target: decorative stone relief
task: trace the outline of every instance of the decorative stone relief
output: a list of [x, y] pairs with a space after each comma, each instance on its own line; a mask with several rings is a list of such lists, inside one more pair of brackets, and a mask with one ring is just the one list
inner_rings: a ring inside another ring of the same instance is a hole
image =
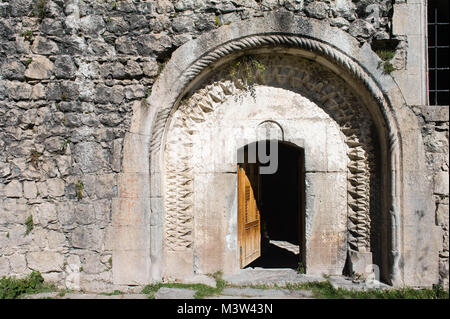
[[266, 139], [269, 140], [274, 139], [280, 141], [284, 141], [284, 133], [283, 129], [280, 124], [274, 121], [268, 120], [266, 120], [258, 124], [257, 130], [257, 134], [258, 140], [262, 140]]
[[[349, 88], [338, 76], [317, 63], [297, 57], [286, 55], [277, 56], [257, 56], [258, 61], [265, 66], [264, 79], [257, 79], [256, 85], [265, 85], [283, 88], [297, 92], [318, 104], [336, 121], [345, 137], [348, 148], [348, 240], [349, 248], [363, 252], [370, 251], [370, 242], [371, 190], [377, 183], [375, 171], [376, 165], [372, 135], [373, 124], [368, 112]], [[196, 125], [206, 120], [211, 113], [227, 99], [248, 93], [248, 80], [244, 77], [231, 77], [229, 71], [233, 64], [231, 62], [218, 70], [187, 98], [183, 99], [178, 108], [172, 116], [167, 135], [165, 154], [165, 242], [168, 250], [180, 250], [189, 249], [193, 243], [193, 214], [192, 207], [193, 181], [191, 157], [192, 151], [192, 136], [197, 132]]]

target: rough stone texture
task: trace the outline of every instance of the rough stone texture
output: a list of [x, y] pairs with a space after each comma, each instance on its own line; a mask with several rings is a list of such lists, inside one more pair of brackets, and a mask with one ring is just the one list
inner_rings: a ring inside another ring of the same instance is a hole
[[[60, 285], [73, 289], [86, 288], [101, 290], [113, 284], [112, 266], [119, 257], [111, 255], [117, 236], [111, 220], [115, 207], [121, 209], [139, 206], [154, 233], [161, 232], [162, 220], [147, 216], [150, 210], [135, 203], [139, 192], [123, 191], [125, 199], [119, 198], [119, 173], [138, 173], [135, 182], [148, 176], [148, 172], [134, 171], [133, 163], [122, 163], [124, 144], [146, 147], [143, 140], [125, 138], [126, 132], [138, 132], [131, 124], [131, 117], [142, 111], [142, 118], [148, 115], [134, 104], [152, 94], [153, 85], [174, 50], [189, 41], [219, 27], [232, 28], [235, 23], [264, 17], [272, 11], [284, 12], [334, 26], [353, 36], [363, 45], [386, 36], [400, 41], [399, 48], [409, 43], [408, 52], [414, 52], [418, 37], [406, 39], [399, 27], [402, 23], [393, 26], [390, 17], [392, 1], [383, 0], [365, 1], [336, 0], [330, 1], [265, 0], [261, 1], [130, 1], [85, 1], [81, 0], [45, 1], [45, 10], [39, 10], [34, 0], [0, 1], [0, 274], [25, 275], [35, 268]], [[436, 218], [443, 231], [443, 246], [440, 256], [440, 273], [442, 281], [448, 285], [448, 223], [444, 222], [448, 214], [448, 191], [443, 172], [448, 172], [448, 107], [446, 120], [425, 108], [419, 117], [424, 117], [423, 131], [428, 163], [434, 174], [430, 177], [435, 183]], [[127, 250], [122, 256], [129, 261], [124, 270], [139, 259], [135, 250]], [[24, 221], [33, 215], [34, 228], [27, 236]], [[402, 48], [396, 68], [406, 66], [406, 51]], [[416, 82], [415, 70], [409, 70], [405, 78]], [[394, 14], [401, 20], [402, 16], [400, 7]], [[139, 217], [130, 215], [128, 222]], [[149, 247], [141, 247], [148, 255]], [[159, 201], [152, 201], [153, 210]], [[157, 252], [159, 243], [152, 243]]]
[[436, 225], [440, 226], [442, 230], [442, 243], [441, 250], [439, 254], [439, 270], [440, 282], [443, 286], [448, 288], [449, 284], [449, 186], [449, 106], [425, 106], [421, 107], [412, 107], [421, 124], [425, 147], [427, 164], [430, 173], [428, 177], [433, 181], [434, 199], [435, 205], [435, 215]]
[[52, 70], [53, 70], [53, 64], [50, 60], [43, 56], [39, 56], [35, 58], [34, 58], [24, 73], [25, 77], [29, 78], [30, 79], [35, 79], [39, 80], [46, 79], [50, 78]]
[[314, 295], [311, 291], [305, 291], [301, 290], [291, 291], [283, 289], [275, 290], [254, 289], [250, 288], [241, 288], [243, 289], [235, 288], [225, 288], [222, 293], [225, 296], [233, 296], [258, 298], [277, 299], [299, 299], [311, 297]]
[[141, 294], [114, 294], [110, 295], [106, 294], [80, 293], [67, 293], [62, 296], [60, 296], [58, 292], [51, 292], [47, 293], [41, 293], [26, 295], [21, 298], [24, 299], [148, 299], [147, 295]]
[[13, 180], [5, 186], [3, 190], [6, 197], [10, 197], [12, 198], [16, 197], [18, 198], [22, 197], [23, 193], [22, 192], [22, 185], [19, 181], [15, 180]]
[[179, 288], [172, 288], [162, 287], [155, 293], [154, 298], [157, 299], [194, 299], [195, 290], [194, 292], [194, 290]]
[[34, 252], [27, 255], [27, 263], [31, 270], [39, 270], [45, 273], [48, 272], [57, 272], [62, 270], [64, 257], [63, 255], [55, 252], [45, 251], [38, 252]]

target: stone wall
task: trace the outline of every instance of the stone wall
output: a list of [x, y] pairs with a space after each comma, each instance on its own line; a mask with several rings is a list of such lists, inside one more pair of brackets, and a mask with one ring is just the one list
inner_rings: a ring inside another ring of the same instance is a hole
[[449, 106], [425, 106], [423, 107], [414, 107], [413, 109], [417, 116], [421, 124], [425, 147], [427, 163], [430, 173], [429, 178], [433, 180], [434, 190], [434, 198], [436, 205], [435, 217], [437, 225], [441, 226], [442, 230], [442, 249], [439, 255], [439, 271], [441, 284], [448, 288], [449, 282]]
[[[34, 270], [40, 270], [46, 279], [52, 280], [63, 286], [93, 290], [106, 289], [112, 282], [112, 236], [111, 207], [117, 195], [117, 181], [121, 166], [121, 154], [124, 134], [128, 129], [136, 102], [151, 94], [152, 85], [173, 51], [184, 43], [210, 30], [228, 25], [238, 21], [261, 17], [271, 11], [285, 10], [309, 19], [317, 19], [346, 31], [362, 43], [391, 39], [392, 0], [364, 0], [355, 2], [348, 0], [240, 0], [228, 1], [184, 0], [180, 1], [76, 0], [0, 0], [0, 275], [22, 275]], [[438, 211], [448, 212], [448, 184], [446, 196], [436, 195], [439, 202]], [[404, 68], [404, 50], [398, 49], [393, 66]], [[406, 40], [398, 37], [400, 49], [406, 46]], [[448, 254], [448, 225], [447, 230], [447, 250], [443, 251], [443, 261]], [[425, 127], [440, 127], [429, 122]]]

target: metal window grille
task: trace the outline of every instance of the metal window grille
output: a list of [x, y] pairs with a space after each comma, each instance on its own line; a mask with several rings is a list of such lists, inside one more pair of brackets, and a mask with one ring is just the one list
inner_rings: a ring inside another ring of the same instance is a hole
[[448, 2], [440, 0], [428, 0], [428, 71], [429, 93], [429, 105], [449, 105], [449, 99], [448, 76], [449, 72], [449, 58], [448, 54], [449, 50], [449, 30], [448, 7]]

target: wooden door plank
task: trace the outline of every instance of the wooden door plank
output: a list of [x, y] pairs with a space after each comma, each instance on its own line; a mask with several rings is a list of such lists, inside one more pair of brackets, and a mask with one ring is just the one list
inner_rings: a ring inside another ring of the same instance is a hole
[[[238, 242], [240, 249], [240, 263], [241, 269], [256, 259], [261, 256], [261, 246], [260, 242], [261, 238], [260, 229], [260, 216], [257, 203], [255, 196], [255, 188], [257, 192], [259, 187], [257, 178], [258, 173], [255, 165], [248, 165], [242, 164], [238, 166]], [[251, 184], [252, 180], [256, 185]]]

